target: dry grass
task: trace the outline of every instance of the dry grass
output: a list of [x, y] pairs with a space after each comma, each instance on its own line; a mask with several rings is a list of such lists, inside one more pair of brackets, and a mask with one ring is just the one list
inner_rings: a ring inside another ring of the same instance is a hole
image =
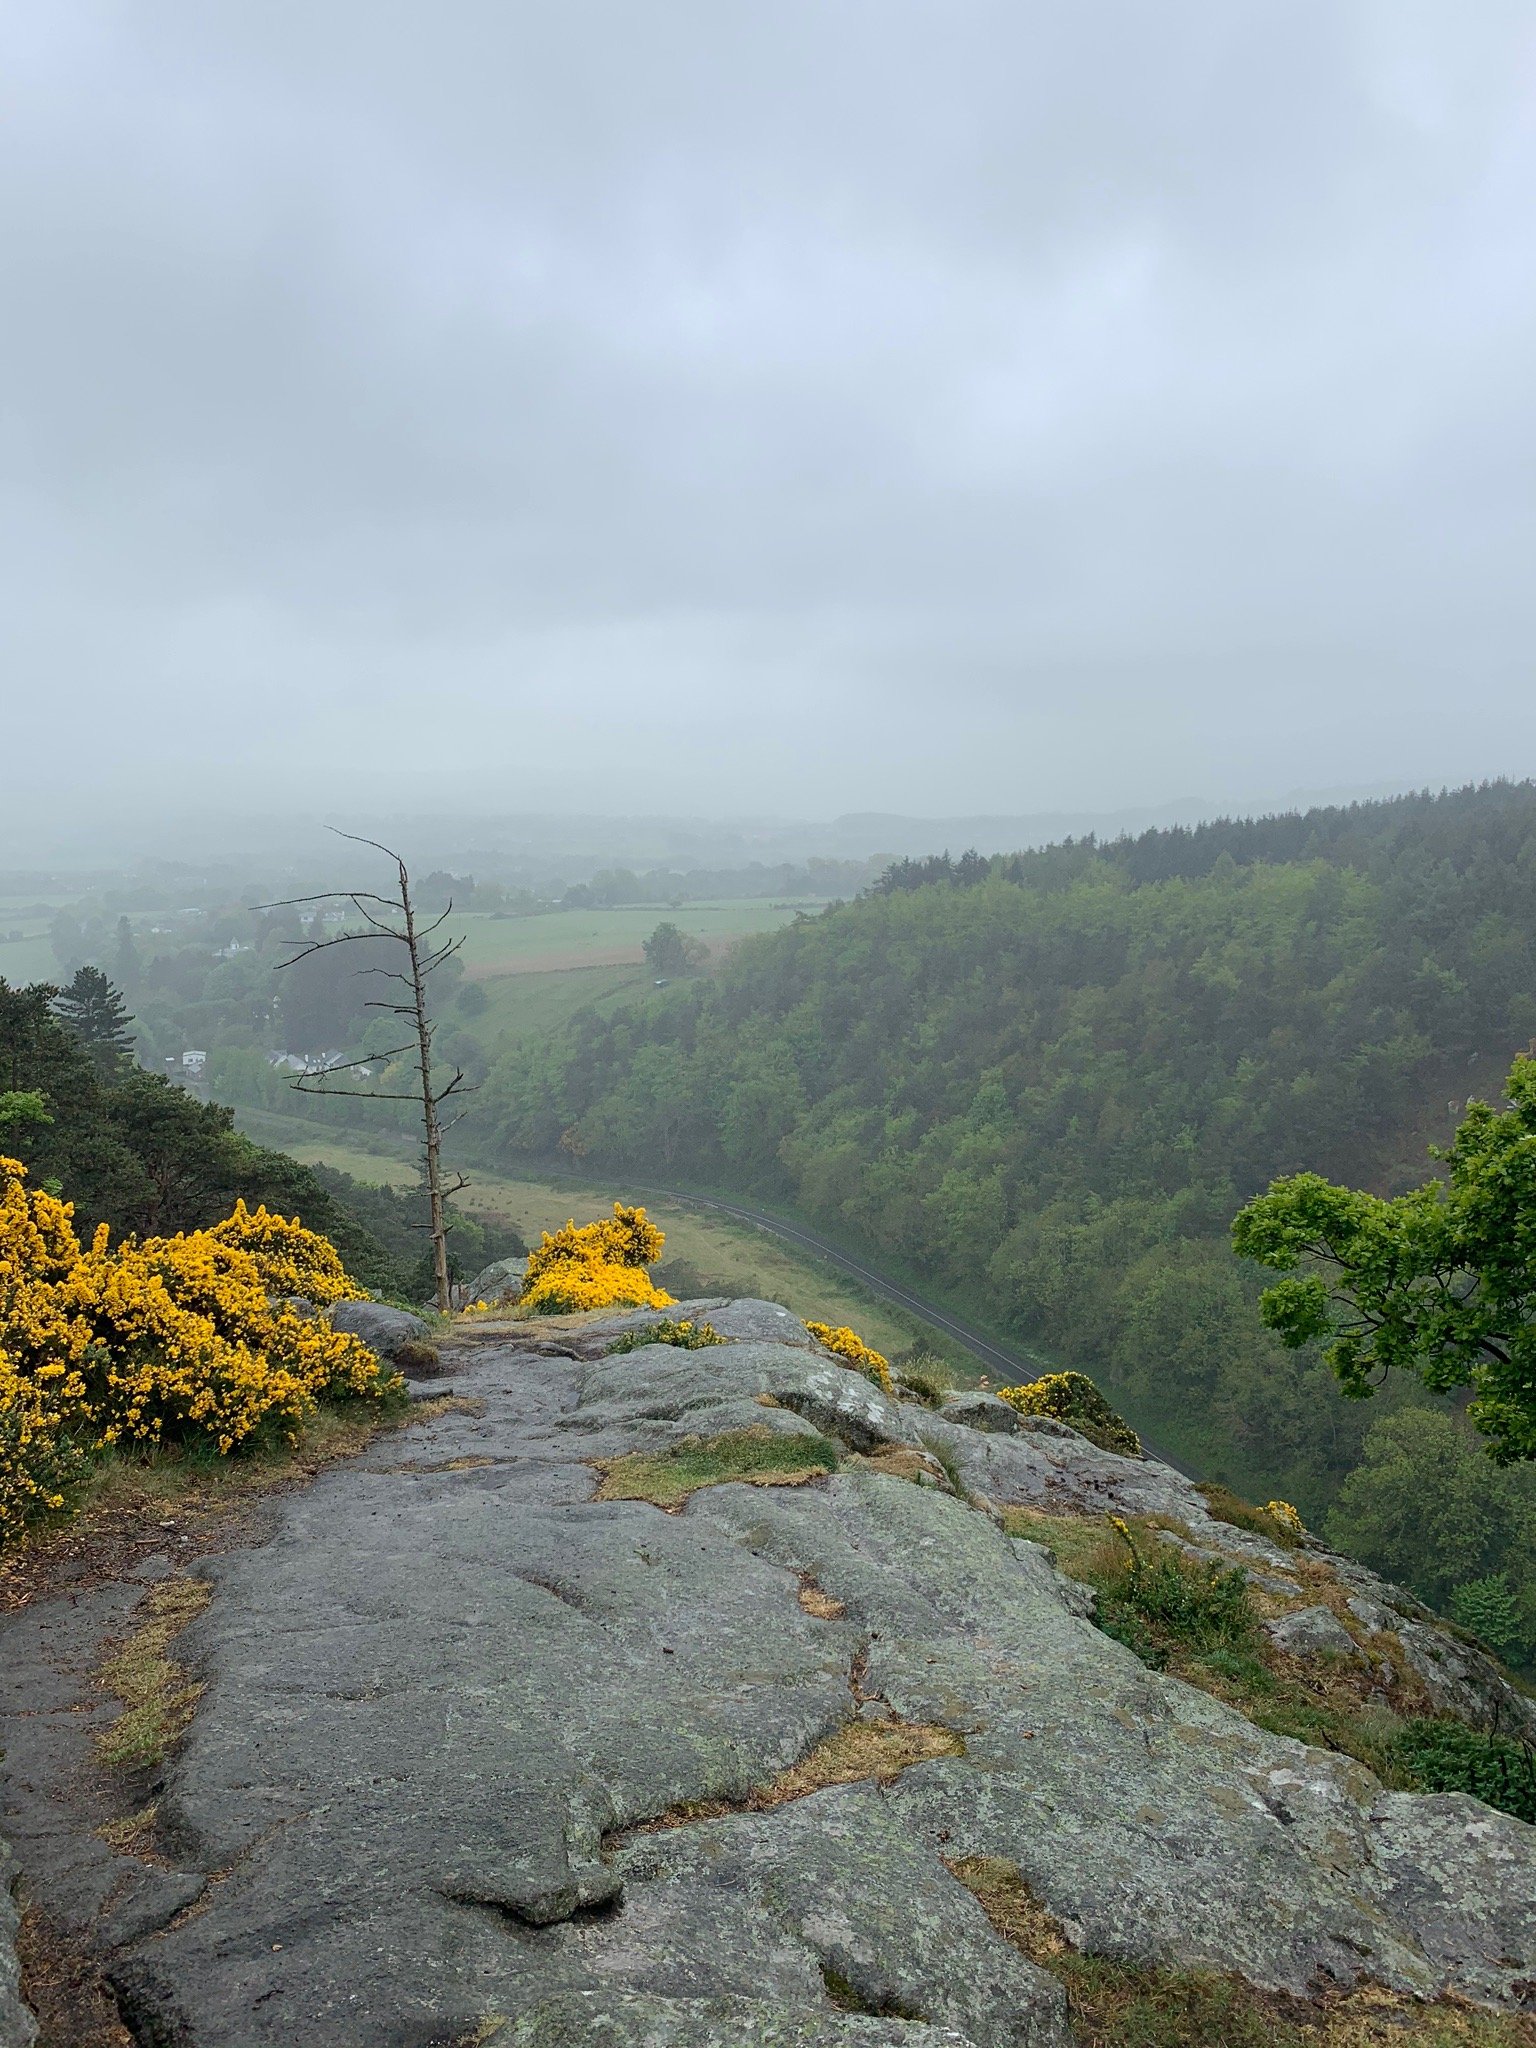
[[973, 1893], [997, 1932], [1063, 1983], [1076, 2048], [1402, 2048], [1405, 2041], [1417, 2048], [1536, 2048], [1536, 2018], [1492, 2014], [1449, 1999], [1426, 2005], [1370, 1986], [1318, 2004], [1259, 1990], [1237, 1976], [1212, 1971], [1153, 1969], [1075, 1952], [1056, 1921], [1030, 1892], [1016, 1865], [1001, 1858], [975, 1857], [951, 1863], [952, 1873]]
[[846, 1612], [844, 1603], [823, 1591], [807, 1573], [801, 1577], [798, 1592], [798, 1599], [802, 1609], [816, 1618], [827, 1620], [840, 1618]]
[[124, 1710], [94, 1741], [99, 1761], [113, 1769], [145, 1769], [159, 1764], [190, 1722], [202, 1689], [167, 1653], [170, 1644], [207, 1605], [213, 1589], [204, 1581], [173, 1577], [152, 1588], [138, 1606], [144, 1620], [99, 1671], [100, 1682], [123, 1702]]
[[118, 1854], [132, 1856], [142, 1861], [155, 1861], [153, 1847], [154, 1829], [158, 1811], [158, 1801], [153, 1801], [147, 1806], [104, 1823], [95, 1830], [96, 1835]]
[[708, 1486], [731, 1483], [784, 1486], [801, 1485], [837, 1469], [838, 1447], [820, 1436], [785, 1435], [764, 1426], [728, 1432], [710, 1439], [688, 1438], [659, 1452], [638, 1452], [597, 1464], [602, 1479], [595, 1498], [601, 1501], [645, 1500], [668, 1510], [681, 1506], [691, 1494]]
[[741, 1799], [682, 1802], [662, 1814], [622, 1832], [627, 1835], [657, 1832], [738, 1812], [763, 1812], [837, 1785], [871, 1781], [888, 1786], [911, 1766], [942, 1757], [964, 1754], [964, 1740], [953, 1730], [934, 1724], [918, 1724], [899, 1721], [869, 1722], [855, 1719], [845, 1724], [795, 1765]]
[[137, 2048], [133, 2037], [122, 2021], [117, 2000], [104, 1985], [99, 1964], [82, 1932], [69, 1930], [34, 1907], [24, 1911], [17, 1945], [21, 1972], [21, 1993], [39, 2025], [38, 2048]]
[[907, 1480], [920, 1485], [929, 1485], [948, 1493], [956, 1493], [958, 1473], [939, 1459], [932, 1451], [892, 1444], [882, 1446], [873, 1453], [859, 1456], [856, 1462], [884, 1475]]
[[854, 1720], [847, 1723], [797, 1764], [754, 1793], [749, 1803], [752, 1810], [764, 1810], [836, 1785], [866, 1781], [888, 1785], [913, 1765], [943, 1757], [964, 1755], [964, 1740], [954, 1731], [938, 1724]]

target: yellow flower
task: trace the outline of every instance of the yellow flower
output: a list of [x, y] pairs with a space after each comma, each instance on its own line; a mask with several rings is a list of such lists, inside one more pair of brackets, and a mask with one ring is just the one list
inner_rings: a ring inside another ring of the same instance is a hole
[[297, 1222], [238, 1204], [233, 1215], [212, 1229], [111, 1247], [107, 1226], [98, 1226], [85, 1252], [74, 1234], [71, 1206], [27, 1185], [24, 1167], [0, 1157], [0, 1541], [43, 1510], [57, 1510], [95, 1451], [128, 1442], [148, 1446], [206, 1438], [225, 1456], [260, 1440], [291, 1441], [320, 1400], [377, 1397], [397, 1383], [360, 1341], [283, 1305], [285, 1295], [326, 1303], [361, 1295], [330, 1243]]
[[810, 1334], [829, 1350], [869, 1378], [888, 1395], [894, 1391], [887, 1359], [869, 1346], [848, 1326], [834, 1327], [820, 1322], [808, 1322], [805, 1326]]

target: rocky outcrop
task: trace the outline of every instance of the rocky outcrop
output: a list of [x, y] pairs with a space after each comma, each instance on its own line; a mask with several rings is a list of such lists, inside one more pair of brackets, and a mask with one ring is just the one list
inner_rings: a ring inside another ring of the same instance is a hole
[[[1192, 1542], [1279, 1579], [1296, 1556], [1211, 1519], [1189, 1482], [1154, 1461], [1116, 1458], [1076, 1436], [895, 1402], [803, 1340], [778, 1341], [773, 1304], [708, 1305], [725, 1347], [597, 1355], [598, 1329], [475, 1331], [452, 1361], [461, 1402], [280, 1501], [265, 1541], [198, 1564], [215, 1596], [177, 1643], [206, 1690], [146, 1823], [145, 1858], [116, 1854], [64, 1804], [81, 1714], [57, 1652], [87, 1625], [80, 1612], [27, 1611], [5, 1633], [9, 1824], [47, 1910], [83, 1922], [83, 1899], [139, 1901], [104, 1937], [103, 1966], [138, 2037], [193, 2048], [402, 2048], [491, 2037], [527, 2047], [1068, 2048], [1061, 1986], [999, 1935], [953, 1869], [971, 1858], [1007, 1859], [1075, 1945], [1130, 1963], [1237, 1971], [1255, 1985], [1306, 1996], [1366, 1983], [1519, 2011], [1536, 1998], [1536, 1831], [1469, 1798], [1388, 1792], [1362, 1765], [1267, 1733], [1216, 1700], [1149, 1669], [1090, 1622], [1084, 1591], [949, 1486], [1001, 1503], [1178, 1516]], [[795, 1486], [708, 1485], [677, 1511], [595, 1496], [598, 1462], [746, 1429], [834, 1436], [845, 1456], [832, 1478]], [[808, 1763], [869, 1720], [947, 1731], [945, 1753], [879, 1777], [827, 1783]], [[903, 1456], [922, 1484], [884, 1469]]]
[[526, 1256], [515, 1256], [495, 1261], [481, 1270], [469, 1284], [461, 1290], [466, 1304], [484, 1303], [495, 1304], [518, 1293], [526, 1275], [529, 1261]]
[[437, 1368], [437, 1354], [426, 1320], [414, 1313], [372, 1300], [339, 1301], [327, 1313], [332, 1329], [356, 1336], [385, 1362], [397, 1366], [409, 1375], [432, 1376]]

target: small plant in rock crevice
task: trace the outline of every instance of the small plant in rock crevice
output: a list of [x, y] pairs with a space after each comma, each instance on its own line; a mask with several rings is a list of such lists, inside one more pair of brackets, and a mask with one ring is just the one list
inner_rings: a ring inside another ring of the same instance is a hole
[[1258, 1621], [1241, 1568], [1187, 1559], [1160, 1542], [1152, 1556], [1144, 1556], [1125, 1520], [1112, 1516], [1109, 1520], [1124, 1549], [1122, 1569], [1107, 1571], [1099, 1592], [1097, 1618], [1103, 1630], [1133, 1649], [1153, 1668], [1166, 1669], [1177, 1648], [1195, 1652], [1242, 1651], [1256, 1640]]
[[623, 1333], [607, 1350], [607, 1356], [623, 1355], [654, 1345], [665, 1345], [687, 1350], [697, 1350], [722, 1345], [727, 1341], [706, 1321], [662, 1318], [655, 1322]]

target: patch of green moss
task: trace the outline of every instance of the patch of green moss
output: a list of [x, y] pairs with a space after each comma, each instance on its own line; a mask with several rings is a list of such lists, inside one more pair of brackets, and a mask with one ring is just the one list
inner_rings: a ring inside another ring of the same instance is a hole
[[800, 1485], [837, 1469], [838, 1446], [822, 1436], [791, 1435], [756, 1426], [707, 1439], [690, 1437], [657, 1453], [639, 1452], [602, 1464], [598, 1500], [645, 1500], [665, 1508], [675, 1507], [701, 1488], [722, 1484]]

